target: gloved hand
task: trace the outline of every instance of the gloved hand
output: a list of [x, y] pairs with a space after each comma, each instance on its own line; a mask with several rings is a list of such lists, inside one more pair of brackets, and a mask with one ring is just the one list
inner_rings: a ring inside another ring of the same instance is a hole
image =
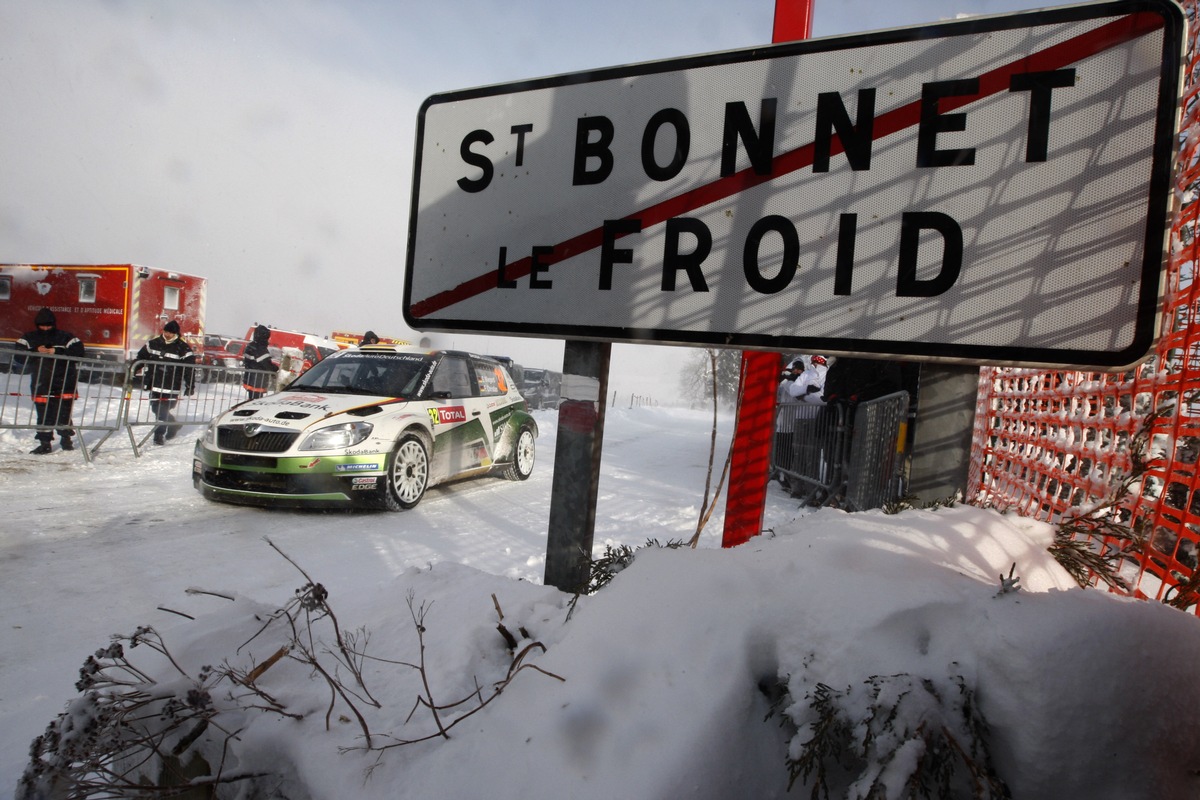
[[821, 391], [821, 387], [810, 384], [807, 388], [807, 394], [815, 394]]

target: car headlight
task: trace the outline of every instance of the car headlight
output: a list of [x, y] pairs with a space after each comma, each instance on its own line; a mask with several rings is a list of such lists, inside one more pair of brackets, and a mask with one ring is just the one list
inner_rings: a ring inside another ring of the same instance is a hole
[[312, 450], [327, 450], [347, 448], [359, 444], [369, 436], [373, 429], [373, 425], [366, 422], [349, 422], [323, 428], [313, 432], [305, 438], [299, 449], [303, 451]]
[[207, 426], [202, 439], [204, 444], [215, 446], [217, 439], [217, 425], [215, 421]]

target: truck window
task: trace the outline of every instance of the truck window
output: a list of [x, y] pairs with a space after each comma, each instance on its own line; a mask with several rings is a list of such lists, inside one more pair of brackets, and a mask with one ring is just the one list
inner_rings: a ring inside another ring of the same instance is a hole
[[0, 276], [0, 300], [11, 300], [11, 284], [12, 280], [10, 276]]
[[179, 287], [171, 286], [164, 286], [164, 295], [163, 306], [164, 310], [179, 310], [179, 300], [180, 292]]
[[79, 292], [79, 302], [84, 303], [95, 304], [97, 293], [96, 291], [97, 281], [95, 277], [82, 275], [78, 276]]

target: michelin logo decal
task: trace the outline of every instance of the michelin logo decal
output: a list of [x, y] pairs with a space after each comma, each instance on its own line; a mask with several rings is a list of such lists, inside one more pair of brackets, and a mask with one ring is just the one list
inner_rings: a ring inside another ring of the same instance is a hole
[[380, 468], [377, 463], [358, 463], [356, 464], [344, 464], [336, 465], [335, 469], [338, 472], [352, 472], [376, 470]]

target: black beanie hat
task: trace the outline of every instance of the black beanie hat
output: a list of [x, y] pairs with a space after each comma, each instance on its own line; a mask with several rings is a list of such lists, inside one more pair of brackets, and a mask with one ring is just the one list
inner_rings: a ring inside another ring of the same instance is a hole
[[56, 319], [54, 313], [48, 308], [44, 307], [38, 311], [35, 317], [35, 325], [45, 325], [56, 326]]
[[177, 321], [173, 320], [169, 320], [163, 327], [163, 331], [179, 335], [180, 333], [180, 327]]
[[264, 344], [268, 342], [270, 338], [270, 330], [267, 326], [259, 324], [255, 329], [253, 335], [253, 340]]

